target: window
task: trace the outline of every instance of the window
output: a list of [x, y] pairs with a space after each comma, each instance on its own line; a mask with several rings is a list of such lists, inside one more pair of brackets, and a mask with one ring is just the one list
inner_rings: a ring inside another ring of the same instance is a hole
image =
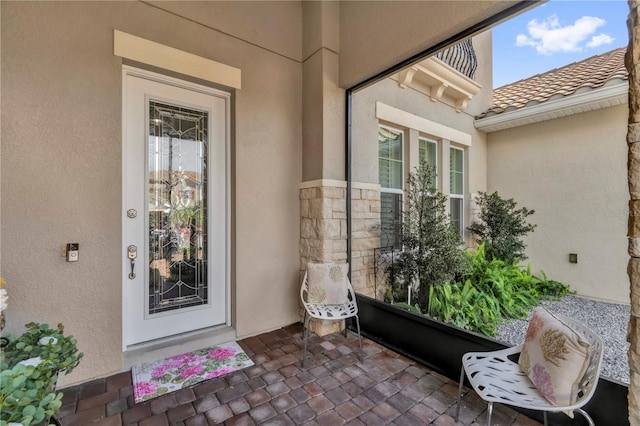
[[398, 130], [380, 126], [378, 132], [379, 168], [379, 180], [381, 187], [381, 247], [387, 247], [400, 248], [400, 226], [402, 207], [403, 185], [403, 133]]
[[[406, 175], [425, 164], [433, 166], [434, 170], [432, 181], [433, 189], [444, 193], [449, 199], [449, 211], [451, 222], [458, 231], [461, 239], [464, 237], [464, 210], [465, 172], [465, 151], [463, 146], [453, 145], [449, 139], [437, 139], [433, 135], [417, 132], [412, 128], [401, 130], [388, 125], [378, 125], [378, 150], [381, 209], [380, 218], [381, 228], [380, 247], [385, 248], [401, 249], [401, 226], [404, 207], [404, 188]], [[450, 181], [445, 180], [448, 174]], [[447, 162], [447, 152], [450, 156]]]
[[459, 231], [461, 239], [463, 236], [464, 223], [463, 219], [464, 191], [464, 151], [458, 148], [450, 147], [450, 162], [449, 166], [450, 184], [450, 214], [452, 223]]
[[419, 165], [427, 164], [434, 167], [434, 172], [431, 181], [434, 189], [438, 189], [437, 180], [437, 143], [433, 141], [421, 138], [419, 140]]

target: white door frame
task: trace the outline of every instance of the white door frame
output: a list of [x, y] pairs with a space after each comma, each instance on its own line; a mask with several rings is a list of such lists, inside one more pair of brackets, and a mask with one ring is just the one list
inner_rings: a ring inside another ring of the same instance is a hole
[[[122, 237], [122, 297], [123, 351], [146, 345], [148, 342], [132, 343], [130, 327], [132, 323], [130, 301], [128, 295], [132, 283], [128, 276], [130, 271], [130, 262], [126, 255], [128, 246], [133, 243], [140, 247], [136, 261], [136, 272], [146, 287], [148, 280], [148, 236], [133, 242], [132, 237], [127, 231], [127, 227], [132, 219], [127, 216], [127, 210], [131, 208], [131, 198], [127, 199], [127, 191], [131, 183], [126, 181], [132, 161], [140, 165], [140, 159], [127, 158], [130, 152], [127, 146], [127, 133], [131, 118], [127, 112], [127, 77], [134, 77], [207, 95], [224, 100], [224, 181], [220, 189], [224, 194], [223, 218], [224, 224], [223, 229], [224, 247], [219, 255], [224, 265], [224, 323], [214, 327], [231, 326], [231, 302], [230, 279], [231, 264], [230, 253], [230, 224], [231, 220], [230, 199], [230, 93], [175, 78], [129, 66], [123, 65], [122, 70], [123, 85], [122, 128], [123, 135], [122, 142]], [[142, 209], [138, 209], [138, 217], [142, 216], [146, 226], [147, 191], [142, 188], [136, 188], [142, 201]], [[152, 337], [148, 340], [160, 340], [164, 341], [189, 334], [196, 330], [187, 330], [176, 335], [164, 337]], [[143, 122], [139, 124], [148, 128], [147, 123]], [[146, 169], [148, 159], [145, 158], [144, 163]], [[210, 185], [217, 184], [210, 179]], [[213, 167], [208, 167], [209, 173]], [[146, 307], [140, 306], [141, 311]], [[144, 132], [148, 136], [148, 129]], [[218, 224], [220, 219], [215, 219]]]

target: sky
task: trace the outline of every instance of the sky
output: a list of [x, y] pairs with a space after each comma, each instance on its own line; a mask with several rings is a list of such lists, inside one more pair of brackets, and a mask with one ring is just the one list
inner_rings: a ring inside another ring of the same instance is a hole
[[544, 4], [517, 16], [493, 28], [493, 87], [496, 88], [526, 78], [627, 45], [628, 39], [626, 20], [629, 10], [626, 0], [552, 0]]

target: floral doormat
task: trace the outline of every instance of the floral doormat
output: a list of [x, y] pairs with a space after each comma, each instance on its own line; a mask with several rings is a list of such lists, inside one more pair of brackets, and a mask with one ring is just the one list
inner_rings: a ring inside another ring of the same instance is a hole
[[254, 364], [237, 343], [232, 342], [206, 348], [156, 361], [135, 365], [132, 370], [135, 403], [145, 401], [189, 386], [245, 368]]

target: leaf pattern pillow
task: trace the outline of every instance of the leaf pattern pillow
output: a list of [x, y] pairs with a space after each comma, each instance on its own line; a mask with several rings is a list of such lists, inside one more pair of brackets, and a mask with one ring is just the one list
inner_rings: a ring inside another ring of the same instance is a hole
[[[538, 306], [534, 311], [528, 327], [519, 362], [520, 367], [546, 399], [556, 406], [565, 406], [575, 404], [582, 381], [589, 363], [590, 346], [581, 336], [547, 310]], [[572, 418], [573, 413], [566, 413]]]
[[313, 303], [331, 305], [342, 304], [348, 302], [347, 278], [348, 268], [348, 264], [332, 264], [334, 263], [321, 264], [309, 263], [307, 267], [307, 273], [309, 293], [307, 297], [308, 302]]

